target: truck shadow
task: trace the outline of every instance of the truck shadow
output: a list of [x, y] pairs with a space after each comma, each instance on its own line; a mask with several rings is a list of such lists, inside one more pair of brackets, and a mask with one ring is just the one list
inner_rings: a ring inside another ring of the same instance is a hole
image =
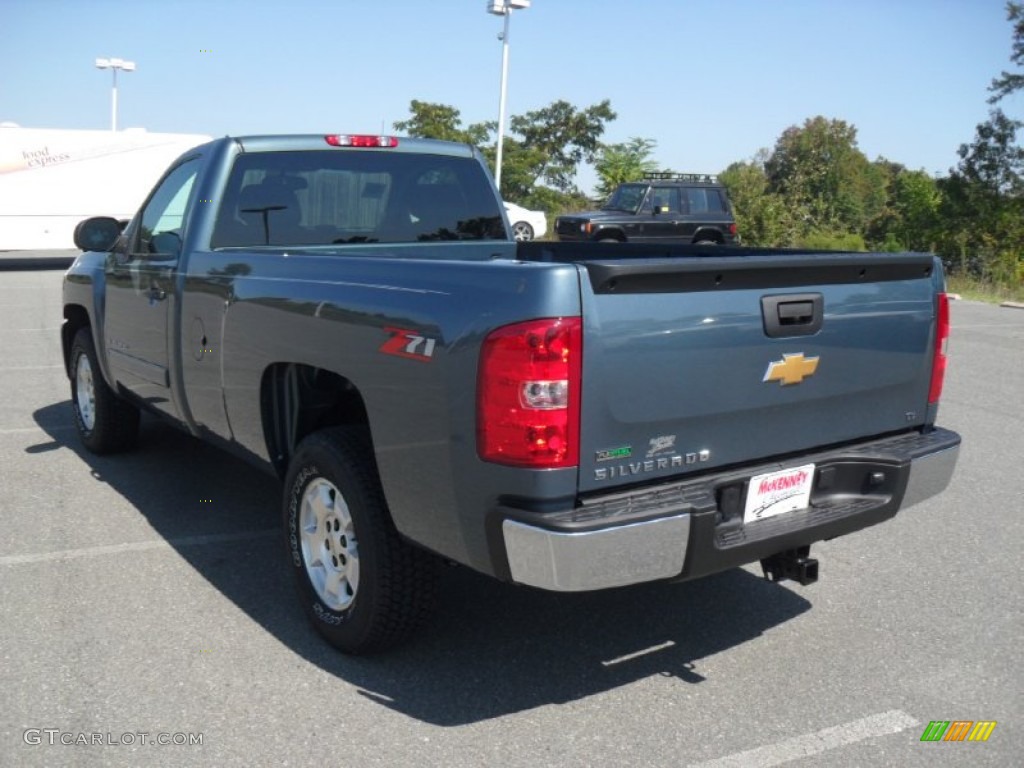
[[[90, 466], [94, 478], [121, 494], [200, 575], [290, 650], [355, 687], [368, 700], [428, 723], [445, 727], [471, 723], [551, 704], [570, 702], [658, 674], [691, 684], [702, 683], [701, 660], [752, 640], [809, 609], [811, 603], [790, 590], [739, 569], [685, 584], [650, 584], [595, 593], [561, 594], [503, 584], [463, 568], [447, 568], [442, 579], [442, 606], [434, 621], [408, 646], [377, 657], [346, 657], [327, 645], [310, 626], [294, 598], [280, 534], [279, 507], [280, 487], [276, 480], [239, 460], [144, 416], [139, 451], [112, 457], [97, 457], [83, 450], [73, 429], [70, 402], [41, 407], [32, 415], [51, 440], [25, 449], [36, 454], [67, 447]], [[208, 546], [210, 540], [236, 542], [231, 546]]]

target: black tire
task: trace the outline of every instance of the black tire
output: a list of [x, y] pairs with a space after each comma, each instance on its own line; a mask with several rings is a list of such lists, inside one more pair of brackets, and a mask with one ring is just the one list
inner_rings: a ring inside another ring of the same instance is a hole
[[[395, 646], [421, 626], [431, 616], [436, 606], [440, 559], [402, 540], [390, 517], [377, 474], [370, 441], [364, 429], [340, 427], [314, 433], [301, 442], [290, 463], [285, 482], [283, 512], [286, 549], [302, 606], [318, 632], [335, 647], [349, 654], [372, 653]], [[333, 581], [333, 594], [327, 580]]]
[[693, 244], [700, 245], [719, 245], [719, 242], [715, 240], [704, 239], [702, 240], [698, 240]]
[[614, 237], [605, 237], [597, 240], [596, 242], [601, 243], [617, 243], [622, 242], [618, 238]]
[[90, 451], [96, 454], [107, 454], [129, 450], [137, 444], [140, 411], [135, 405], [122, 399], [111, 389], [103, 378], [90, 329], [86, 327], [79, 330], [74, 338], [70, 353], [71, 395], [76, 429], [83, 444]]

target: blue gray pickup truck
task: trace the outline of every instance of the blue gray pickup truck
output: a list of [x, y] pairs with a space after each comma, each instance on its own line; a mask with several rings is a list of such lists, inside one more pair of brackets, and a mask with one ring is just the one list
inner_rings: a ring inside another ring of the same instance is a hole
[[958, 455], [960, 436], [935, 425], [946, 362], [949, 315], [940, 262], [926, 254], [818, 253], [680, 244], [516, 243], [480, 153], [459, 144], [382, 136], [322, 135], [222, 138], [189, 151], [171, 166], [131, 222], [89, 218], [75, 230], [81, 254], [65, 276], [62, 339], [77, 431], [88, 450], [102, 454], [131, 448], [143, 409], [278, 475], [283, 480], [283, 543], [303, 608], [321, 634], [344, 652], [367, 652], [393, 645], [417, 630], [436, 602], [439, 564], [455, 562], [508, 582], [559, 591], [595, 590], [658, 580], [686, 580], [758, 561], [769, 579], [813, 583], [819, 570], [809, 545], [879, 523], [946, 488]]

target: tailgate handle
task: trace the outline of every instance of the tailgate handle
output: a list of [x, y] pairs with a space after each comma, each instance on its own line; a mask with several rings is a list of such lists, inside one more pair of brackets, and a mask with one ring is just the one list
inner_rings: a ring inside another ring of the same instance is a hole
[[813, 304], [809, 301], [787, 301], [778, 305], [778, 314], [779, 320], [781, 325], [797, 325], [810, 323], [813, 318]]
[[823, 298], [821, 293], [809, 293], [769, 296], [761, 297], [763, 323], [765, 334], [770, 338], [811, 335], [820, 330], [823, 320]]

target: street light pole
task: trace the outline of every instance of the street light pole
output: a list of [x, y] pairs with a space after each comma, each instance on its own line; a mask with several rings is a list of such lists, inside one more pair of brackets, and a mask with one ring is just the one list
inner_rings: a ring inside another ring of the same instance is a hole
[[509, 49], [509, 35], [511, 11], [515, 9], [529, 8], [531, 0], [488, 0], [488, 13], [504, 16], [503, 31], [500, 37], [503, 45], [501, 78], [495, 168], [495, 182], [500, 194], [501, 183], [503, 150], [503, 141], [506, 111]]
[[113, 76], [111, 129], [115, 133], [117, 129], [117, 72], [119, 69], [127, 72], [135, 71], [136, 66], [134, 62], [123, 60], [119, 58], [97, 58], [95, 61], [95, 66], [100, 69], [111, 69]]

